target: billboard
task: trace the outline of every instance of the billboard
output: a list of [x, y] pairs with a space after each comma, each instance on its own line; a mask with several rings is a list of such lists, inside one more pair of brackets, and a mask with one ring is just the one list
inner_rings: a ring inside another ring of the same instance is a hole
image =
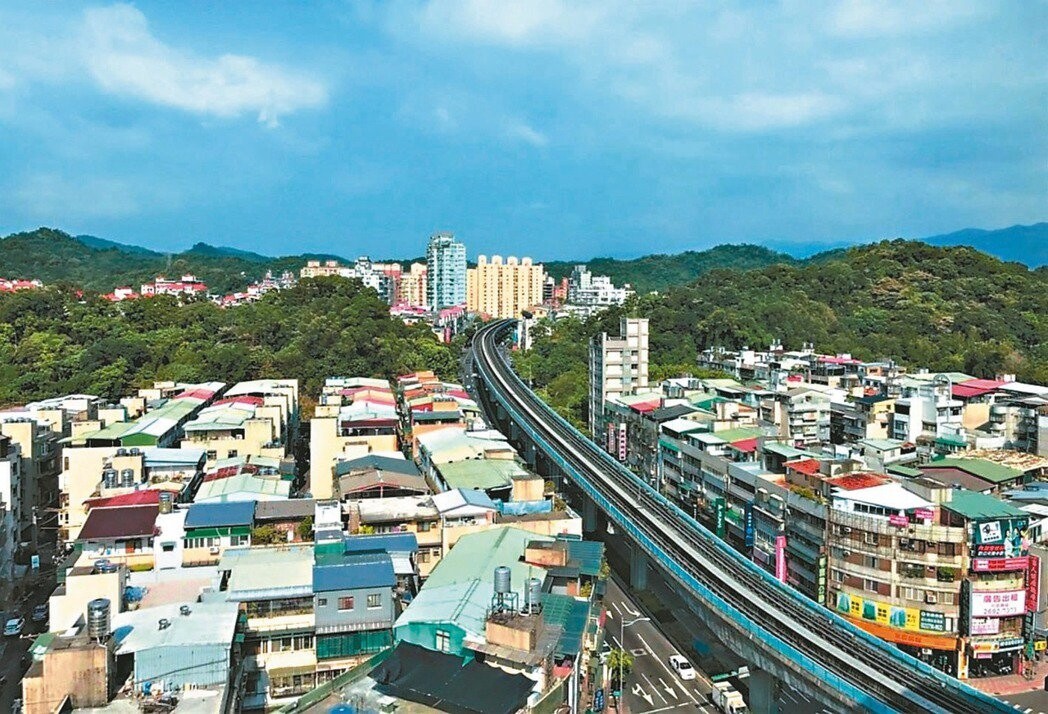
[[607, 424], [607, 436], [606, 449], [609, 454], [614, 455], [617, 453], [617, 428], [615, 424]]
[[775, 577], [782, 582], [786, 582], [787, 573], [786, 554], [786, 535], [777, 535], [775, 542]]
[[625, 462], [627, 458], [627, 426], [625, 422], [618, 425], [618, 458], [620, 462]]
[[827, 555], [821, 554], [818, 559], [817, 568], [817, 585], [818, 603], [825, 604], [827, 592]]
[[971, 570], [974, 572], [998, 572], [1022, 570], [1027, 570], [1028, 566], [1028, 557], [1015, 557], [1013, 558], [976, 558], [972, 560]]
[[745, 505], [744, 516], [744, 543], [745, 547], [753, 547], [755, 538], [755, 527], [754, 506], [752, 502]]
[[972, 618], [969, 630], [971, 635], [977, 635], [998, 634], [1000, 631], [1000, 618]]
[[1026, 590], [1011, 590], [1009, 591], [972, 591], [970, 599], [970, 616], [973, 623], [978, 618], [996, 617], [1009, 617], [1023, 615], [1026, 610]]
[[1030, 543], [1028, 529], [1029, 518], [1025, 517], [978, 521], [972, 524], [972, 547], [975, 557], [998, 557], [1011, 558], [1026, 556]]
[[1039, 590], [1040, 568], [1040, 557], [1031, 555], [1028, 559], [1028, 564], [1026, 584], [1026, 606], [1027, 612], [1036, 613], [1039, 609]]
[[724, 497], [713, 498], [713, 503], [715, 514], [715, 532], [718, 537], [724, 538], [725, 534], [725, 521], [726, 505]]
[[841, 592], [837, 596], [836, 609], [856, 619], [862, 619], [890, 627], [915, 632], [920, 631], [941, 633], [946, 631], [945, 615], [940, 612], [919, 610], [915, 608], [902, 607]]

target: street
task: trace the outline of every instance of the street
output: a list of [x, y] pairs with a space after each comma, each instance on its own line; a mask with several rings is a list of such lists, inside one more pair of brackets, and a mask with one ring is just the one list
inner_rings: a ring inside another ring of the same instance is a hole
[[1035, 690], [1027, 692], [1007, 695], [999, 698], [1016, 707], [1018, 712], [1025, 714], [1042, 714], [1048, 711], [1048, 692], [1041, 690]]
[[636, 602], [624, 592], [614, 576], [608, 582], [605, 603], [608, 613], [606, 638], [615, 649], [624, 648], [633, 655], [633, 672], [625, 677], [624, 694], [625, 708], [633, 714], [649, 714], [666, 711], [701, 712], [715, 712], [716, 708], [707, 701], [712, 687], [705, 674], [696, 668], [697, 678], [685, 682], [669, 667], [668, 660], [671, 655], [682, 653], [661, 633], [656, 622], [640, 620], [624, 629], [624, 641], [620, 643], [619, 638], [622, 625], [643, 616]]
[[11, 711], [11, 705], [15, 699], [21, 699], [21, 679], [28, 667], [27, 653], [32, 643], [39, 634], [47, 630], [47, 622], [36, 623], [31, 620], [32, 610], [36, 605], [47, 602], [55, 586], [55, 574], [54, 567], [49, 560], [44, 560], [42, 572], [37, 575], [33, 587], [22, 601], [13, 607], [7, 603], [4, 612], [4, 622], [17, 614], [25, 618], [25, 627], [20, 637], [1, 637], [0, 642], [0, 674], [4, 679], [4, 683], [0, 690], [0, 714], [6, 714]]

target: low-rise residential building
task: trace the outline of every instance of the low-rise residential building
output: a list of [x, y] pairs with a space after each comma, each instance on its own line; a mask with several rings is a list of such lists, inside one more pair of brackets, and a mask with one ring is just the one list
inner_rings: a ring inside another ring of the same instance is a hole
[[337, 483], [337, 496], [341, 501], [375, 498], [384, 498], [431, 494], [431, 488], [415, 464], [407, 459], [370, 454], [359, 458], [336, 462], [334, 472]]
[[760, 420], [777, 425], [778, 436], [797, 447], [802, 448], [830, 441], [830, 423], [831, 397], [823, 391], [808, 387], [798, 386], [783, 392], [777, 392], [762, 399], [760, 405]]
[[291, 436], [297, 431], [298, 391], [297, 380], [257, 380], [236, 384], [210, 406], [200, 411], [198, 415], [184, 427], [185, 436], [181, 446], [202, 449], [206, 452], [208, 469], [212, 467], [220, 460], [251, 456], [269, 457], [279, 459], [287, 455]]
[[129, 568], [152, 568], [154, 563], [154, 542], [156, 534], [156, 522], [159, 511], [158, 504], [96, 507], [90, 510], [77, 538], [77, 543], [82, 551], [81, 562], [86, 564], [101, 560], [125, 565]]
[[208, 502], [285, 500], [290, 497], [294, 475], [293, 462], [267, 456], [247, 455], [217, 460], [205, 474], [193, 500], [198, 503]]
[[189, 506], [183, 524], [183, 565], [189, 566], [200, 565], [213, 565], [218, 563], [227, 549], [250, 545], [256, 505], [254, 501], [233, 501], [235, 502], [195, 503]]

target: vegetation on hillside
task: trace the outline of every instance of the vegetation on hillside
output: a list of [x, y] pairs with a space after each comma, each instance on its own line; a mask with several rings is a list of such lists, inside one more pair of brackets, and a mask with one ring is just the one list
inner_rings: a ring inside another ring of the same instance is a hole
[[304, 397], [318, 394], [325, 377], [336, 375], [391, 377], [414, 369], [431, 369], [448, 379], [457, 376], [457, 351], [438, 342], [425, 326], [409, 326], [389, 318], [388, 308], [373, 291], [352, 280], [325, 278], [301, 281], [296, 288], [266, 294], [260, 301], [225, 310], [203, 300], [181, 306], [169, 295], [112, 304], [91, 293], [79, 298], [74, 291], [57, 287], [0, 295], [0, 405], [77, 392], [116, 398], [157, 379], [193, 382], [216, 380], [227, 382], [266, 377], [297, 378]]
[[601, 330], [616, 333], [621, 312], [650, 318], [651, 380], [686, 372], [695, 373], [696, 353], [707, 348], [767, 347], [776, 337], [790, 350], [812, 341], [818, 350], [831, 353], [846, 352], [863, 359], [891, 358], [908, 367], [925, 367], [938, 371], [963, 371], [982, 378], [1010, 372], [1020, 379], [1048, 385], [1048, 268], [1031, 270], [1017, 263], [1005, 263], [970, 248], [939, 248], [916, 242], [896, 240], [851, 249], [808, 264], [779, 264], [752, 271], [714, 270], [689, 285], [668, 289], [663, 294], [638, 296], [621, 310], [608, 311], [587, 321], [567, 320], [537, 328], [533, 352], [517, 357], [518, 368], [560, 412], [578, 423], [584, 423], [587, 388], [587, 340]]
[[[651, 291], [662, 291], [672, 286], [685, 284], [712, 270], [720, 268], [743, 270], [759, 268], [778, 263], [792, 263], [796, 260], [788, 255], [755, 245], [722, 245], [703, 251], [689, 251], [672, 255], [659, 254], [628, 260], [597, 258], [583, 263], [596, 275], [608, 275], [616, 286], [620, 286], [629, 283], [640, 295]], [[558, 280], [569, 275], [577, 263], [553, 261], [544, 264], [548, 273]]]

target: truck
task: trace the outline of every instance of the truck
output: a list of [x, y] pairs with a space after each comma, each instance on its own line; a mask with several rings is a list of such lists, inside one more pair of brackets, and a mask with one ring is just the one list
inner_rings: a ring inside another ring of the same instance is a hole
[[718, 682], [713, 684], [713, 689], [711, 693], [711, 698], [712, 702], [719, 710], [725, 714], [747, 714], [749, 711], [741, 693], [736, 690], [729, 682]]

